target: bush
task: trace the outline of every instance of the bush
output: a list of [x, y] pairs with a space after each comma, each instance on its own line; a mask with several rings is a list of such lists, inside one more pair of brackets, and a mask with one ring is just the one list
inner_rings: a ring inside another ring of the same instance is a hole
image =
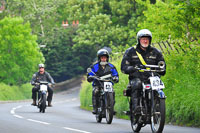
[[200, 65], [199, 57], [199, 53], [198, 51], [194, 51], [192, 52], [188, 52], [184, 54], [173, 54], [169, 57], [166, 58], [167, 64], [167, 73], [165, 77], [163, 77], [164, 82], [166, 87], [165, 91], [167, 96], [166, 102], [167, 108], [167, 122], [169, 122], [180, 125], [196, 126], [200, 127], [200, 100], [198, 100], [200, 96], [200, 91], [199, 89], [200, 81], [196, 79], [200, 79], [200, 70], [199, 63]]
[[0, 83], [0, 100], [4, 101], [11, 100], [15, 100], [30, 99], [31, 97], [31, 88], [32, 88], [30, 84], [26, 83], [28, 84], [24, 84], [21, 86], [10, 86], [3, 83]]

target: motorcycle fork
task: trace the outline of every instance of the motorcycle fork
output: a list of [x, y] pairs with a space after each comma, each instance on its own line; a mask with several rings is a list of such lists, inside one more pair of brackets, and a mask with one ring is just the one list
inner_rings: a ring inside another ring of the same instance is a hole
[[154, 114], [152, 114], [154, 111], [155, 102], [154, 99], [154, 92], [155, 91], [151, 90], [151, 116]]

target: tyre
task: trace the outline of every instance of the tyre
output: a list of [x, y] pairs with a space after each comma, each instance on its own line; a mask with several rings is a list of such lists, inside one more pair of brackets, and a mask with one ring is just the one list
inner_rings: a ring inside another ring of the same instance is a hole
[[108, 93], [107, 96], [107, 102], [105, 103], [107, 103], [105, 112], [106, 114], [106, 120], [107, 124], [111, 124], [113, 119], [114, 107], [114, 102], [113, 93]]
[[131, 122], [131, 126], [133, 131], [135, 132], [139, 132], [141, 130], [142, 126], [142, 124], [138, 122], [141, 117], [142, 116], [136, 115], [135, 116], [132, 112], [130, 116]]
[[165, 99], [163, 99], [156, 97], [154, 102], [155, 104], [155, 105], [151, 114], [151, 129], [153, 133], [161, 133], [163, 131], [165, 122]]
[[45, 113], [46, 105], [46, 94], [42, 94], [42, 96], [41, 107], [40, 107], [42, 111], [42, 113]]
[[142, 127], [142, 123], [139, 123], [139, 120], [143, 117], [139, 115], [134, 115], [133, 110], [132, 104], [133, 102], [131, 99], [130, 108], [130, 117], [132, 130], [135, 132], [139, 132], [140, 131]]

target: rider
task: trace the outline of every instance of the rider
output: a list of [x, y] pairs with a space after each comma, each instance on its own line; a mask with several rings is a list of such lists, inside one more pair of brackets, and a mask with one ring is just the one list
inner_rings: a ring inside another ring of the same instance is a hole
[[[31, 82], [32, 86], [33, 84], [34, 86], [32, 89], [32, 95], [33, 103], [30, 105], [36, 106], [36, 94], [39, 90], [40, 88], [38, 84], [39, 81], [46, 81], [52, 84], [52, 85], [55, 84], [53, 79], [49, 73], [45, 71], [44, 64], [39, 64], [38, 67], [39, 67], [39, 71], [33, 74]], [[52, 106], [51, 101], [52, 101], [53, 93], [53, 88], [48, 85], [48, 98], [47, 96], [48, 106], [50, 107]]]
[[[135, 110], [138, 102], [138, 98], [142, 89], [142, 81], [143, 81], [147, 80], [150, 75], [149, 72], [141, 72], [134, 68], [137, 67], [144, 67], [144, 62], [149, 65], [158, 65], [159, 60], [160, 61], [164, 61], [163, 55], [162, 54], [159, 50], [155, 48], [150, 45], [152, 40], [152, 33], [147, 29], [141, 29], [137, 34], [137, 46], [135, 47], [131, 47], [128, 49], [126, 51], [123, 57], [121, 64], [121, 71], [126, 74], [129, 74], [129, 84], [126, 91], [125, 89], [124, 91], [124, 95], [128, 96], [132, 96], [133, 100], [131, 101], [133, 101], [132, 106], [133, 104], [133, 110]], [[159, 72], [158, 75], [165, 75], [166, 71], [166, 65], [163, 72]], [[139, 58], [140, 54], [142, 56], [143, 60], [143, 62], [140, 56]]]
[[95, 114], [97, 113], [97, 109], [99, 94], [98, 96], [99, 92], [99, 83], [95, 80], [94, 79], [92, 76], [94, 76], [94, 72], [95, 74], [95, 75], [100, 77], [101, 76], [107, 75], [108, 74], [112, 74], [113, 77], [112, 78], [113, 82], [118, 83], [119, 79], [118, 73], [117, 70], [113, 64], [109, 63], [109, 54], [107, 50], [105, 49], [100, 49], [97, 53], [98, 61], [97, 63], [91, 66], [92, 72], [88, 73], [88, 74], [87, 78], [88, 82], [92, 82], [93, 80], [93, 85], [92, 83], [93, 89], [92, 96], [93, 110], [93, 114]]

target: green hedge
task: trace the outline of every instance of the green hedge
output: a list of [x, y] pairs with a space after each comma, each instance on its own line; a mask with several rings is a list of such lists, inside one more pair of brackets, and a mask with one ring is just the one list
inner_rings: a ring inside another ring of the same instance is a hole
[[0, 101], [16, 100], [29, 99], [31, 98], [32, 90], [31, 92], [32, 85], [31, 87], [30, 83], [24, 84], [20, 86], [10, 86], [3, 83], [0, 83]]
[[[166, 118], [167, 116], [166, 122], [175, 124], [180, 125], [193, 126], [200, 127], [200, 99], [199, 101], [200, 93], [200, 89], [199, 87], [200, 83], [199, 78], [200, 80], [200, 62], [199, 57], [200, 59], [199, 49], [191, 52], [176, 54], [172, 52], [171, 55], [165, 56], [167, 67], [167, 74], [161, 79], [165, 82], [165, 87], [164, 91], [167, 97], [166, 100]], [[128, 76], [121, 73], [120, 67], [121, 63], [121, 57], [115, 55], [112, 62], [116, 67], [120, 75], [118, 84], [115, 84], [114, 89], [116, 93], [116, 100], [115, 109], [117, 112], [117, 117], [122, 118], [129, 118], [123, 114], [123, 111], [128, 110], [128, 103], [127, 98], [122, 95], [122, 92], [126, 87], [128, 83]], [[88, 106], [92, 104], [91, 100], [92, 88], [91, 84], [84, 81], [82, 84], [82, 88], [80, 92], [81, 107], [87, 109], [91, 110], [92, 108]]]
[[181, 55], [173, 54], [170, 57], [166, 58], [167, 64], [167, 74], [163, 78], [166, 87], [165, 92], [167, 96], [166, 102], [167, 108], [167, 121], [176, 124], [180, 125], [195, 126], [200, 127], [200, 98], [199, 100], [200, 94], [200, 89], [199, 87], [200, 83], [199, 78], [200, 80], [200, 59], [199, 61], [200, 55], [198, 50], [192, 52], [182, 53]]

